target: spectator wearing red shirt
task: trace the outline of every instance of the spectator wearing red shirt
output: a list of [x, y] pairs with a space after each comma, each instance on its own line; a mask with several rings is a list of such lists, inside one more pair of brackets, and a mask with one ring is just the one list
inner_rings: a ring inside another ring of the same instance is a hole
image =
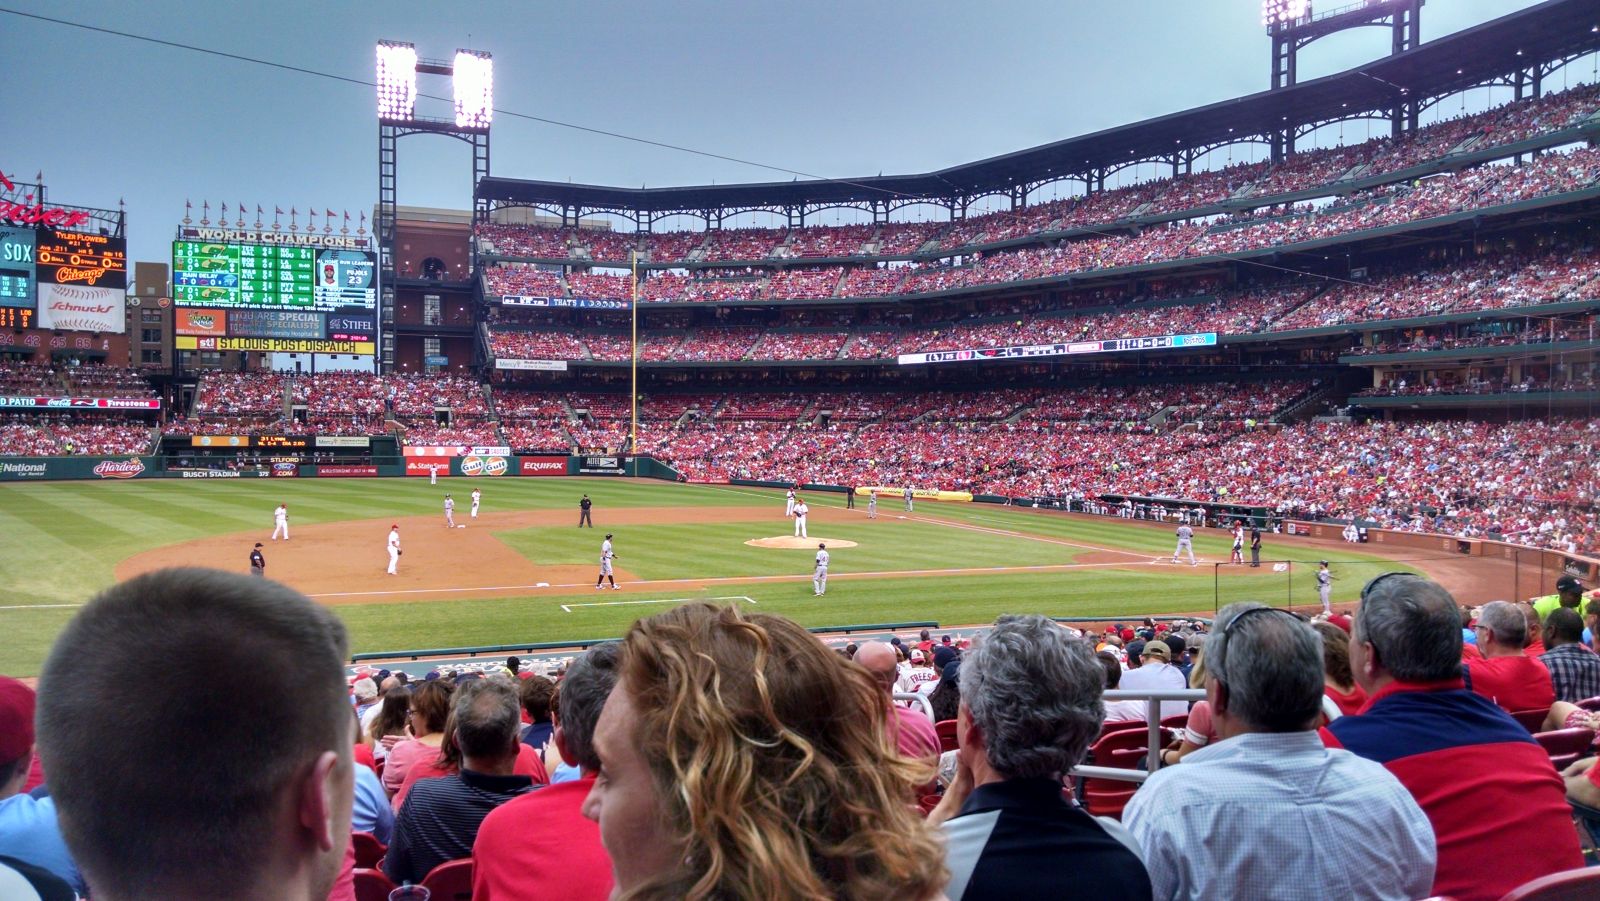
[[[889, 721], [890, 736], [903, 756], [931, 763], [936, 761], [940, 752], [940, 744], [931, 721], [920, 706], [914, 709], [891, 704], [893, 715]], [[870, 641], [862, 643], [856, 652], [854, 660], [872, 674], [888, 695], [893, 693], [899, 673], [894, 649], [885, 642]]]
[[490, 813], [480, 827], [472, 854], [475, 858], [473, 897], [479, 901], [490, 901], [558, 895], [571, 901], [606, 901], [613, 888], [612, 863], [600, 840], [598, 825], [582, 815], [582, 805], [594, 783], [600, 765], [592, 744], [594, 725], [616, 681], [619, 646], [611, 642], [593, 647], [572, 663], [560, 687], [560, 723], [552, 737], [563, 758], [581, 767], [581, 778], [553, 785], [509, 802]]
[[1343, 716], [1355, 714], [1366, 704], [1367, 695], [1354, 680], [1349, 661], [1349, 635], [1341, 628], [1329, 622], [1318, 622], [1313, 626], [1322, 639], [1324, 670], [1324, 696], [1335, 705]]
[[[1370, 699], [1358, 715], [1337, 718], [1323, 729], [1324, 741], [1381, 763], [1405, 785], [1431, 821], [1437, 842], [1438, 860], [1432, 893], [1466, 901], [1492, 901], [1531, 879], [1584, 865], [1559, 776], [1551, 766], [1549, 756], [1513, 718], [1485, 698], [1464, 689], [1461, 679], [1459, 615], [1454, 598], [1438, 584], [1412, 574], [1385, 574], [1367, 584], [1356, 614], [1350, 652], [1353, 675]], [[1516, 835], [1516, 853], [1504, 854], [1507, 835]]]
[[1466, 661], [1467, 685], [1475, 692], [1493, 701], [1508, 712], [1531, 710], [1547, 711], [1555, 701], [1553, 682], [1545, 664], [1525, 653], [1527, 621], [1517, 605], [1501, 600], [1485, 605], [1475, 628], [1482, 658]]

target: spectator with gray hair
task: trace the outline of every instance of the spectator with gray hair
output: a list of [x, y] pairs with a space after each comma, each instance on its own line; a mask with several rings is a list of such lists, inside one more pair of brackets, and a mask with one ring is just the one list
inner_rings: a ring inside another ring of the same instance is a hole
[[461, 757], [460, 769], [453, 775], [418, 780], [411, 788], [398, 812], [383, 868], [393, 882], [419, 882], [438, 864], [470, 856], [479, 826], [492, 809], [533, 789], [532, 777], [514, 774], [519, 751], [520, 707], [516, 687], [500, 679], [473, 679], [462, 684], [451, 699], [455, 742]]
[[[1441, 586], [1419, 575], [1389, 572], [1364, 586], [1352, 629], [1350, 660], [1353, 677], [1370, 698], [1359, 714], [1337, 718], [1323, 729], [1324, 742], [1380, 763], [1403, 783], [1429, 818], [1435, 833], [1438, 863], [1432, 888], [1417, 895], [1446, 895], [1464, 901], [1490, 901], [1535, 878], [1584, 865], [1560, 779], [1545, 752], [1522, 726], [1491, 701], [1466, 689], [1462, 679], [1460, 623], [1456, 600]], [[1505, 836], [1517, 836], [1515, 853], [1506, 853]]]
[[953, 901], [1057, 897], [1070, 882], [1075, 895], [1110, 901], [1151, 898], [1150, 883], [1136, 846], [1116, 822], [1095, 819], [1062, 797], [1062, 779], [1081, 761], [1105, 718], [1100, 694], [1106, 673], [1091, 648], [1042, 615], [1003, 616], [967, 652], [961, 664], [962, 695], [957, 718], [958, 766], [956, 777], [928, 822], [943, 825], [947, 840], [947, 863], [952, 875], [945, 894]]
[[1308, 623], [1291, 613], [1250, 602], [1224, 607], [1206, 647], [1206, 693], [1220, 741], [1185, 756], [1182, 767], [1159, 770], [1135, 793], [1122, 818], [1145, 852], [1157, 899], [1270, 898], [1280, 901], [1329, 898], [1407, 901], [1428, 895], [1435, 868], [1434, 834], [1425, 815], [1402, 785], [1381, 766], [1345, 751], [1325, 748], [1316, 731], [1322, 704], [1323, 666], [1321, 639]]
[[617, 680], [620, 644], [609, 642], [594, 646], [574, 661], [560, 685], [557, 725], [551, 739], [564, 759], [581, 768], [580, 778], [550, 786], [511, 801], [492, 811], [479, 828], [474, 848], [473, 898], [477, 901], [492, 901], [558, 894], [567, 901], [607, 901], [613, 888], [612, 862], [602, 844], [597, 823], [583, 816], [582, 804], [592, 788], [600, 765], [592, 743], [595, 724]]
[[1471, 659], [1466, 664], [1466, 686], [1510, 712], [1538, 710], [1548, 712], [1556, 699], [1552, 678], [1544, 663], [1526, 654], [1528, 632], [1526, 615], [1518, 605], [1503, 601], [1493, 601], [1482, 608], [1475, 629], [1480, 657]]

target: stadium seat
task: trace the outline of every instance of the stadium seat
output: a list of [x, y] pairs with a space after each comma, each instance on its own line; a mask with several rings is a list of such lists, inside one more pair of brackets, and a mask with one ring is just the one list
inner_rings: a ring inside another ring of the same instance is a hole
[[389, 895], [397, 887], [382, 871], [366, 868], [356, 868], [354, 872], [354, 889], [356, 901], [388, 901]]
[[1163, 729], [1174, 731], [1183, 729], [1187, 727], [1188, 713], [1178, 714], [1162, 718], [1160, 722]]
[[420, 884], [431, 892], [430, 901], [471, 901], [472, 895], [473, 860], [469, 857], [440, 864], [432, 869]]
[[939, 739], [941, 753], [958, 750], [959, 746], [957, 739], [956, 720], [944, 720], [935, 723], [936, 733]]
[[377, 840], [372, 834], [364, 832], [354, 832], [351, 839], [355, 854], [355, 866], [359, 868], [376, 868], [386, 852], [386, 846]]
[[1579, 708], [1590, 711], [1600, 711], [1600, 696], [1580, 700], [1576, 704]]
[[1141, 730], [1146, 729], [1148, 724], [1145, 720], [1125, 720], [1123, 721], [1110, 721], [1103, 723], [1100, 738], [1104, 738], [1108, 735], [1119, 732]]
[[1548, 709], [1532, 710], [1512, 711], [1511, 715], [1514, 719], [1531, 733], [1537, 733], [1548, 714]]
[[[1086, 763], [1097, 766], [1136, 770], [1139, 759], [1147, 753], [1147, 732], [1143, 728], [1119, 730], [1102, 735], [1091, 748]], [[1138, 783], [1123, 780], [1086, 778], [1082, 780], [1082, 796], [1086, 809], [1093, 815], [1120, 818], [1122, 811], [1137, 789]]]
[[1589, 752], [1595, 737], [1595, 731], [1587, 728], [1570, 728], [1566, 729], [1535, 733], [1534, 737], [1550, 756], [1553, 764], [1557, 770], [1562, 770]]
[[1500, 901], [1589, 901], [1600, 896], [1600, 868], [1590, 867], [1556, 873], [1533, 880], [1504, 895]]

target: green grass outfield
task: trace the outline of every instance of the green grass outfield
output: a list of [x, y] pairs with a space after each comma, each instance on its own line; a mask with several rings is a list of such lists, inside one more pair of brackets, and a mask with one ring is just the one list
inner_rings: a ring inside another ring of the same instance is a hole
[[[634, 618], [663, 608], [639, 601], [720, 597], [748, 597], [760, 610], [788, 615], [808, 626], [911, 620], [964, 624], [988, 622], [1002, 612], [1040, 612], [1057, 616], [1112, 616], [1213, 610], [1214, 604], [1249, 598], [1275, 603], [1315, 604], [1315, 558], [1333, 560], [1336, 601], [1353, 601], [1365, 580], [1378, 572], [1409, 567], [1370, 553], [1275, 549], [1269, 534], [1264, 560], [1296, 560], [1290, 573], [1246, 573], [1225, 566], [1219, 580], [1210, 566], [1106, 568], [1103, 549], [1121, 549], [1151, 558], [1171, 554], [1171, 532], [1104, 519], [1089, 520], [986, 505], [919, 503], [913, 520], [902, 520], [899, 499], [882, 499], [879, 523], [858, 518], [842, 523], [813, 522], [812, 534], [857, 541], [860, 547], [834, 550], [828, 596], [813, 598], [809, 578], [813, 551], [748, 548], [745, 539], [786, 534], [781, 492], [615, 479], [446, 479], [439, 487], [414, 479], [146, 481], [0, 484], [0, 635], [0, 673], [36, 674], [54, 637], [82, 602], [111, 583], [117, 561], [150, 549], [199, 538], [251, 530], [269, 534], [275, 504], [288, 502], [294, 526], [394, 516], [436, 515], [446, 490], [464, 498], [475, 484], [485, 490], [484, 512], [553, 509], [569, 511], [575, 524], [580, 493], [592, 495], [598, 529], [581, 531], [566, 525], [509, 530], [495, 537], [536, 564], [593, 564], [609, 510], [627, 507], [682, 507], [681, 522], [616, 528], [619, 567], [640, 580], [718, 579], [705, 587], [638, 585], [619, 593], [568, 588], [540, 589], [523, 597], [384, 602], [339, 605], [356, 652], [597, 638], [620, 635]], [[1196, 541], [1197, 554], [1224, 559], [1229, 543], [1224, 533], [1207, 529]], [[843, 496], [812, 492], [807, 498], [813, 507], [843, 507]], [[770, 506], [772, 515], [753, 521], [743, 507]], [[463, 561], [462, 585], [473, 585], [469, 561]], [[1058, 567], [1039, 571], [982, 571], [1014, 567]], [[797, 581], [739, 579], [805, 575]], [[912, 573], [952, 569], [978, 570], [959, 573]]]

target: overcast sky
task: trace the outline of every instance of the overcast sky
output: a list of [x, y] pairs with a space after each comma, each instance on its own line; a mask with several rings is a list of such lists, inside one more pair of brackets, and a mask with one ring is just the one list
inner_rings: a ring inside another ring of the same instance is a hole
[[[1083, 0], [707, 2], [701, 0], [494, 2], [231, 2], [6, 0], [2, 6], [368, 80], [377, 39], [410, 40], [423, 57], [448, 58], [458, 46], [488, 50], [495, 56], [495, 104], [502, 109], [677, 144], [824, 177], [926, 171], [1261, 90], [1269, 85], [1269, 41], [1259, 23], [1259, 0]], [[42, 169], [53, 200], [96, 207], [126, 200], [133, 258], [163, 260], [186, 200], [220, 202], [370, 211], [376, 196], [376, 116], [372, 88], [1, 14], [0, 171], [29, 178]], [[789, 174], [500, 115], [492, 126], [493, 174], [631, 186], [788, 179]], [[401, 141], [400, 203], [461, 208], [471, 204], [467, 146], [445, 138], [421, 137]], [[1321, 42], [1302, 52], [1302, 80], [1359, 64], [1387, 52], [1387, 31], [1366, 29]], [[1531, 4], [1535, 0], [1433, 0], [1422, 10], [1425, 42]], [[424, 79], [422, 90], [449, 95], [448, 82]]]

